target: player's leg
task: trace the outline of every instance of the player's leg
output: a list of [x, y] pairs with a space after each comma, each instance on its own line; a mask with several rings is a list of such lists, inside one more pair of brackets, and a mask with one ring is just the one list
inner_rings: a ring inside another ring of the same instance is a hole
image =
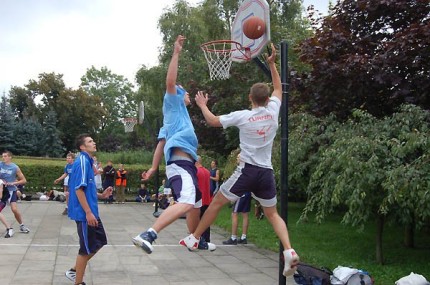
[[7, 221], [5, 217], [1, 212], [7, 204], [2, 201], [0, 201], [0, 222], [4, 225], [6, 229], [4, 237], [7, 238], [9, 238], [13, 236], [14, 235], [14, 231], [10, 224]]
[[284, 252], [283, 252], [285, 261], [283, 275], [288, 276], [294, 274], [297, 265], [299, 261], [299, 257], [291, 246], [287, 227], [285, 221], [280, 216], [277, 211], [276, 204], [277, 204], [275, 180], [274, 179], [273, 170], [269, 169], [261, 168], [258, 171], [258, 175], [255, 175], [260, 178], [257, 183], [258, 187], [254, 192], [254, 198], [259, 201], [263, 209], [265, 215], [271, 224], [276, 234], [280, 240], [284, 248]]
[[[238, 213], [234, 211], [234, 208], [231, 215], [232, 226], [231, 229], [231, 236], [228, 240], [224, 241], [223, 242], [224, 245], [237, 245], [237, 238], [238, 220]], [[238, 202], [234, 203], [237, 204], [237, 203]]]
[[17, 195], [16, 191], [10, 191], [10, 197], [9, 199], [11, 210], [12, 211], [17, 222], [19, 223], [20, 227], [20, 232], [25, 233], [29, 233], [30, 231], [30, 229], [25, 226], [22, 221], [22, 216], [19, 210], [18, 211], [17, 200]]
[[[136, 246], [141, 248], [149, 254], [153, 252], [152, 242], [157, 238], [157, 234], [166, 227], [193, 209], [196, 202], [196, 186], [197, 184], [196, 169], [193, 162], [185, 160], [178, 160], [166, 166], [166, 174], [172, 187], [175, 192], [175, 197], [179, 197], [176, 203], [166, 208], [154, 223], [152, 227], [134, 238], [133, 237], [133, 242]], [[195, 227], [193, 224], [191, 227]]]
[[238, 243], [241, 244], [247, 244], [247, 233], [249, 225], [249, 212], [242, 212], [242, 235], [240, 239], [238, 239]]

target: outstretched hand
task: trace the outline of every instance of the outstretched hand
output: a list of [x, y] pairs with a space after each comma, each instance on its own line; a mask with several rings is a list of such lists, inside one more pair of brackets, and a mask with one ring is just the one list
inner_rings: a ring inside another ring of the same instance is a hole
[[155, 170], [156, 169], [151, 168], [141, 174], [142, 180], [145, 181], [146, 181], [154, 174]]
[[181, 35], [179, 35], [176, 40], [174, 45], [174, 49], [175, 53], [180, 53], [182, 49], [184, 41], [185, 41], [186, 37], [185, 37]]
[[196, 103], [199, 108], [201, 108], [207, 105], [208, 100], [208, 96], [207, 92], [206, 94], [202, 91], [198, 91], [195, 98]]
[[272, 51], [270, 55], [266, 54], [266, 59], [269, 64], [274, 63], [275, 63], [276, 57], [276, 50], [273, 43], [271, 43], [271, 49]]

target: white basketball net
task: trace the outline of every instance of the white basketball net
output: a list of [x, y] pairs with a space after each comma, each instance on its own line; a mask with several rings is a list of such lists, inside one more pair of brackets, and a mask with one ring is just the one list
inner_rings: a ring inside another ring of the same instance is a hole
[[137, 119], [135, 118], [123, 118], [123, 122], [125, 130], [125, 132], [133, 132], [134, 127], [137, 123]]
[[[240, 43], [234, 41], [228, 40], [220, 40], [216, 41], [213, 41], [202, 44], [201, 47], [205, 55], [208, 64], [210, 75], [210, 80], [217, 80], [215, 79], [223, 80], [227, 79], [231, 76], [229, 72], [232, 62], [232, 58], [231, 56], [234, 51], [238, 50], [242, 52], [243, 49]], [[243, 53], [248, 55], [249, 51], [245, 49]]]

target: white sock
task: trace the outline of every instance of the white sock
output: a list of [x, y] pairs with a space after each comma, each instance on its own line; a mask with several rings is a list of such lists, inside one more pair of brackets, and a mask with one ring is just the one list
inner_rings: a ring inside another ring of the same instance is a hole
[[246, 234], [242, 234], [241, 239], [242, 240], [246, 239], [247, 235]]
[[157, 235], [157, 233], [153, 228], [149, 228], [148, 231], [151, 231]]
[[237, 235], [231, 235], [231, 239], [234, 240], [238, 239], [237, 238]]

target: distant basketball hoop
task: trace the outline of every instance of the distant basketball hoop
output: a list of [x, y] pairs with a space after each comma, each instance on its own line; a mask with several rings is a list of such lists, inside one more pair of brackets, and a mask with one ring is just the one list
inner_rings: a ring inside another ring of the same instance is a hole
[[137, 119], [135, 118], [123, 118], [122, 121], [124, 125], [125, 131], [126, 133], [133, 132], [134, 128], [134, 127], [137, 123]]
[[216, 79], [223, 80], [230, 78], [230, 72], [229, 72], [232, 62], [232, 53], [237, 52], [242, 53], [245, 58], [251, 59], [250, 52], [249, 54], [250, 48], [243, 48], [241, 44], [235, 41], [229, 40], [215, 40], [217, 41], [212, 41], [202, 44], [201, 47], [205, 55], [208, 64], [210, 76], [211, 81]]

